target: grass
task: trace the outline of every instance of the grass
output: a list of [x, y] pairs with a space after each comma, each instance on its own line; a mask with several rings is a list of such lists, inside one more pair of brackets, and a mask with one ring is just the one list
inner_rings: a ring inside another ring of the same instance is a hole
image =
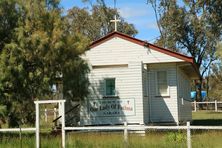
[[214, 125], [221, 126], [222, 124], [222, 112], [215, 112], [203, 111], [199, 111], [197, 112], [193, 112], [192, 115], [193, 122], [191, 123], [194, 125]]
[[[148, 131], [145, 136], [141, 136], [133, 134], [130, 134], [128, 138], [128, 148], [150, 148], [148, 147], [155, 148], [186, 148], [186, 133], [181, 131], [173, 132], [160, 132]], [[93, 133], [68, 133], [66, 136], [66, 147], [69, 148], [120, 148], [124, 147], [123, 134], [122, 132], [116, 133], [101, 133], [95, 132]], [[192, 148], [221, 148], [222, 143], [221, 139], [222, 135], [222, 132], [214, 131], [200, 131], [196, 132], [192, 132]], [[19, 135], [13, 134], [15, 135], [5, 135], [1, 137], [0, 147], [9, 148], [21, 148], [19, 147], [26, 148], [35, 147], [35, 134], [24, 134], [22, 138], [22, 146], [19, 139]], [[45, 135], [41, 135], [41, 147], [46, 148], [57, 148], [61, 147], [61, 136]]]
[[[70, 132], [66, 134], [66, 147], [69, 148], [120, 148], [125, 147], [123, 136], [123, 132], [96, 132], [86, 133]], [[141, 136], [134, 134], [129, 134], [128, 139], [128, 148], [186, 148], [186, 131], [177, 131], [171, 132], [167, 131], [163, 132], [151, 131], [146, 131], [145, 136]], [[222, 135], [222, 131], [202, 130], [192, 130], [192, 148], [221, 148], [222, 144], [222, 140], [221, 139]], [[24, 133], [23, 132], [21, 142], [18, 133], [0, 133], [0, 147], [9, 148], [26, 148], [35, 147], [35, 133]], [[193, 112], [193, 125], [199, 125], [222, 125], [222, 113], [211, 112], [201, 111]], [[61, 147], [61, 136], [57, 135], [49, 134], [49, 132], [43, 129], [49, 129], [48, 123], [45, 123], [42, 118], [41, 131], [41, 147], [46, 148], [57, 148]]]

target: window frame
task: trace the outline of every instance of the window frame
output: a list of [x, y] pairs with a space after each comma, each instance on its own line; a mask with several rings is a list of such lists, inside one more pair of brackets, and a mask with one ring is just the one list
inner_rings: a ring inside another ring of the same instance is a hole
[[[155, 73], [155, 77], [156, 83], [155, 81], [156, 85], [156, 93], [155, 93], [157, 97], [169, 97], [170, 96], [170, 92], [169, 89], [170, 91], [169, 86], [168, 71], [163, 69], [164, 70], [157, 70]], [[166, 76], [167, 90], [166, 94], [161, 94], [159, 90], [158, 74], [158, 72], [159, 72], [166, 72]]]
[[[104, 85], [105, 89], [104, 88], [105, 92], [104, 97], [117, 97], [116, 88], [116, 78], [110, 77], [112, 78], [107, 78], [103, 79], [105, 80], [104, 84], [105, 82], [105, 87]], [[106, 83], [107, 85], [107, 80], [114, 80], [114, 95], [107, 95], [107, 88]]]

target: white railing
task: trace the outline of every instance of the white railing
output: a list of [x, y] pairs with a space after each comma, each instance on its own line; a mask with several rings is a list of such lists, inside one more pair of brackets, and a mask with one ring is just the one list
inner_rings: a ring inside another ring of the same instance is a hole
[[44, 111], [40, 111], [43, 112], [44, 112], [44, 121], [47, 122], [48, 122], [49, 115], [50, 116], [54, 115], [53, 116], [53, 120], [56, 119], [59, 112], [57, 108], [51, 109], [49, 109], [45, 108]]
[[0, 132], [20, 132], [27, 131], [25, 132], [29, 131], [31, 132], [34, 131], [35, 133], [36, 128], [3, 128], [5, 129], [0, 129]]
[[[195, 102], [197, 101], [192, 102], [193, 110], [193, 112], [195, 112], [199, 110], [205, 110], [209, 111], [222, 112], [222, 101], [218, 101], [217, 100], [213, 101], [199, 102]], [[201, 104], [201, 108], [200, 106]]]
[[[190, 121], [189, 123], [188, 121], [186, 126], [154, 126], [136, 125], [127, 125], [126, 121], [123, 126], [97, 126], [79, 127], [64, 127], [64, 132], [67, 131], [124, 131], [124, 143], [127, 148], [128, 142], [128, 132], [131, 131], [136, 131], [155, 130], [186, 130], [187, 132], [187, 148], [191, 148], [192, 147], [191, 142], [191, 130], [222, 130], [222, 126], [194, 126], [190, 125]], [[0, 132], [20, 132], [20, 138], [21, 136], [21, 132], [24, 131], [28, 131], [32, 132], [36, 131], [36, 128], [8, 128], [4, 129], [0, 129]], [[64, 137], [63, 141], [65, 144], [65, 139]]]
[[19, 132], [20, 146], [21, 148], [22, 146], [22, 132], [36, 132], [36, 128], [7, 128], [1, 129], [0, 127], [0, 133], [3, 132], [1, 133], [10, 132]]
[[222, 130], [222, 126], [191, 126], [189, 121], [186, 126], [152, 126], [134, 125], [127, 125], [126, 121], [124, 124], [124, 126], [104, 126], [80, 127], [64, 127], [64, 130], [67, 131], [81, 131], [79, 130], [86, 131], [99, 131], [97, 130], [105, 131], [103, 130], [108, 131], [117, 130], [124, 131], [124, 144], [125, 142], [127, 146], [128, 140], [127, 142], [128, 136], [128, 131], [137, 131], [154, 130], [187, 130], [187, 148], [191, 148], [192, 147], [191, 142], [191, 130]]

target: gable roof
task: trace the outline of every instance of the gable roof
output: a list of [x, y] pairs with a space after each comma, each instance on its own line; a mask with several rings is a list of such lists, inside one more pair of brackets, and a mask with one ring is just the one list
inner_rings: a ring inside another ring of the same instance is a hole
[[90, 48], [93, 48], [111, 39], [115, 37], [118, 37], [128, 41], [142, 46], [147, 47], [154, 50], [168, 55], [182, 60], [184, 61], [192, 64], [196, 72], [200, 75], [199, 71], [193, 57], [188, 56], [172, 51], [168, 49], [163, 48], [147, 42], [145, 41], [140, 40], [136, 38], [130, 36], [116, 31], [114, 31], [99, 39], [95, 41], [90, 44]]

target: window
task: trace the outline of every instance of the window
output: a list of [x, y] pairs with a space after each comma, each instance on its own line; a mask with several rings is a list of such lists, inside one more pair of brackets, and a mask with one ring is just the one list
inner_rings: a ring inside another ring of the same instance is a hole
[[156, 74], [157, 80], [157, 95], [161, 95], [161, 96], [165, 95], [169, 95], [168, 90], [167, 75], [167, 71], [157, 71], [157, 76]]
[[105, 95], [108, 96], [115, 96], [116, 95], [115, 86], [115, 78], [108, 78], [110, 79], [105, 79]]

